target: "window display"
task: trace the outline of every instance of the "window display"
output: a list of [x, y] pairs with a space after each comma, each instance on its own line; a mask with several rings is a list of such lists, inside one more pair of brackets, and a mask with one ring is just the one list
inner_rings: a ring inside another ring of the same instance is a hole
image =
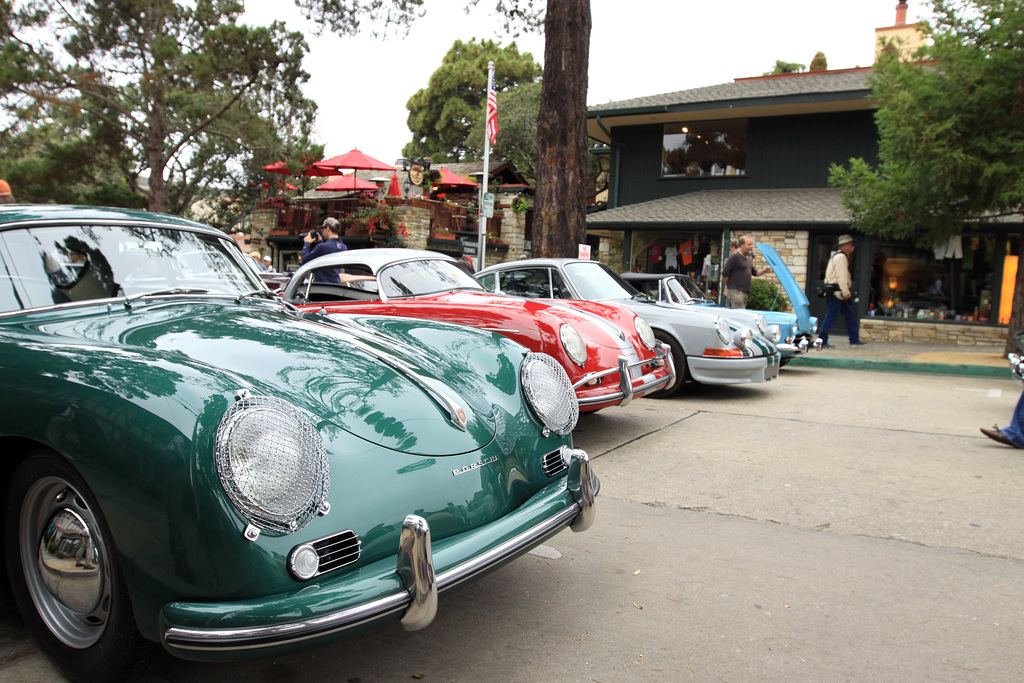
[[665, 124], [663, 135], [663, 175], [703, 176], [723, 176], [744, 175], [746, 166], [747, 128], [747, 118], [713, 121]]

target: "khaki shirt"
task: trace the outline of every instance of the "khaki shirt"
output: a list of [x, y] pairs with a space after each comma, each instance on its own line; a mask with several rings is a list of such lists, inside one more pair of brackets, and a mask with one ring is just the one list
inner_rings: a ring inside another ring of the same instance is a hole
[[835, 296], [841, 298], [846, 298], [850, 295], [852, 282], [850, 273], [848, 256], [843, 251], [837, 251], [831, 258], [827, 267], [824, 283], [829, 284], [839, 285], [839, 290], [836, 291]]

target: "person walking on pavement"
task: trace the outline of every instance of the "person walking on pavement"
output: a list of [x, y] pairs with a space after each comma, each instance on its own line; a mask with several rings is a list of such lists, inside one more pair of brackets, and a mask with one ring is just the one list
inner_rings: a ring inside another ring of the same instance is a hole
[[[1001, 428], [994, 424], [991, 429], [983, 428], [979, 430], [987, 437], [999, 443], [1019, 449], [1024, 449], [1024, 392], [1022, 392], [1017, 402], [1008, 427]], [[1024, 380], [1024, 362], [1014, 354], [1010, 354], [1011, 371], [1017, 380]], [[1020, 350], [1024, 341], [1024, 330], [1016, 335], [1016, 343]]]
[[[347, 247], [339, 237], [341, 228], [340, 223], [337, 219], [328, 217], [324, 220], [319, 234], [311, 229], [303, 238], [304, 243], [302, 251], [301, 260], [304, 264], [321, 256], [346, 251]], [[313, 272], [313, 281], [319, 283], [336, 284], [340, 283], [340, 268], [326, 269], [322, 268]]]
[[752, 276], [760, 276], [772, 270], [769, 265], [759, 271], [754, 265], [752, 256], [755, 243], [754, 239], [747, 234], [737, 239], [738, 247], [726, 260], [722, 270], [722, 276], [726, 291], [728, 308], [746, 308], [747, 300], [751, 286]]
[[829, 347], [829, 332], [841, 313], [845, 318], [851, 346], [864, 344], [859, 337], [859, 321], [856, 313], [850, 304], [853, 294], [851, 289], [852, 281], [849, 258], [856, 248], [852, 235], [844, 234], [838, 238], [838, 249], [829, 260], [824, 281], [826, 286], [830, 287], [826, 313], [819, 334], [824, 349]]

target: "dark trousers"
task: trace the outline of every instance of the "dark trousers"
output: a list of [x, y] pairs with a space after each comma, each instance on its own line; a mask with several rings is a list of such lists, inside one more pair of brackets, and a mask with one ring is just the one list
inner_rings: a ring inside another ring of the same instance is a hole
[[828, 302], [826, 313], [818, 336], [827, 344], [829, 337], [829, 332], [841, 313], [846, 321], [846, 327], [851, 343], [859, 343], [859, 322], [856, 313], [847, 300], [836, 297], [831, 297]]

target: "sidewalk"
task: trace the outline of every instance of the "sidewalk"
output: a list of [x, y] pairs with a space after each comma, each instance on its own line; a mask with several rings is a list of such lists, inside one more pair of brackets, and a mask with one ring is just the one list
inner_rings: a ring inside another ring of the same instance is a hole
[[852, 346], [844, 339], [833, 339], [833, 346], [819, 351], [811, 351], [794, 358], [787, 367], [810, 366], [881, 371], [955, 375], [981, 377], [1011, 378], [1009, 364], [1001, 349], [986, 347], [955, 346], [943, 344], [906, 342], [869, 342], [861, 346]]

